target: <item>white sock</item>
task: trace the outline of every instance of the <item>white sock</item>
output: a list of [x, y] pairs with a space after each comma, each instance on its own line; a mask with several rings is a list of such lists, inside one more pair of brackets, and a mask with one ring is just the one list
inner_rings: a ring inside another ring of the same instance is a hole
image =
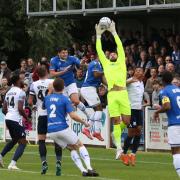
[[74, 162], [78, 168], [79, 168], [81, 172], [87, 172], [87, 171], [84, 167], [78, 154], [77, 151], [73, 150], [71, 152], [71, 157]]
[[2, 158], [3, 158], [1, 154], [0, 155], [0, 160], [2, 160]]
[[91, 166], [89, 154], [86, 148], [84, 147], [86, 146], [83, 146], [79, 148], [80, 155], [84, 162], [88, 170], [92, 170], [92, 167]]
[[174, 167], [179, 177], [180, 177], [180, 154], [174, 154], [173, 157], [173, 161]]
[[16, 164], [16, 161], [12, 160], [11, 161], [10, 165], [13, 166], [17, 165]]
[[94, 116], [95, 124], [95, 132], [100, 133], [101, 132], [102, 122], [102, 111], [96, 111]]
[[95, 120], [94, 122], [94, 117], [95, 113], [91, 115], [88, 122], [90, 125], [91, 126], [87, 129], [91, 129], [94, 124]]
[[86, 107], [85, 106], [81, 101], [77, 106], [87, 117], [87, 119], [90, 119], [90, 115], [87, 111]]

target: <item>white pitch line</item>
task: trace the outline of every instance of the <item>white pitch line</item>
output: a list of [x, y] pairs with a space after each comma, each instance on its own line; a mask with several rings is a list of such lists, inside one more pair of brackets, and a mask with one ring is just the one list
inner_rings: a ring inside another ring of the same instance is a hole
[[[6, 169], [0, 169], [0, 171], [7, 171], [11, 172], [24, 173], [35, 174], [39, 174], [40, 176], [40, 172], [34, 171], [20, 170], [14, 171]], [[122, 179], [117, 179], [105, 177], [85, 177], [91, 179], [107, 180], [124, 180]], [[68, 174], [70, 175], [66, 174], [62, 174], [62, 176], [70, 177], [74, 177], [83, 178], [83, 176], [81, 176], [73, 174]], [[44, 176], [55, 176], [55, 175], [51, 173], [48, 173]]]
[[[172, 163], [161, 162], [157, 161], [137, 161], [135, 162], [146, 164], [153, 164], [168, 165], [172, 165]], [[91, 157], [92, 160], [103, 161], [109, 161], [113, 162], [118, 161], [114, 159], [102, 158], [95, 158]], [[23, 154], [30, 155], [34, 155], [38, 156], [40, 155], [36, 152], [26, 152]], [[50, 154], [49, 154], [46, 156], [53, 157], [56, 155]], [[69, 156], [63, 156], [63, 158], [72, 158]], [[12, 153], [11, 151], [10, 153]]]

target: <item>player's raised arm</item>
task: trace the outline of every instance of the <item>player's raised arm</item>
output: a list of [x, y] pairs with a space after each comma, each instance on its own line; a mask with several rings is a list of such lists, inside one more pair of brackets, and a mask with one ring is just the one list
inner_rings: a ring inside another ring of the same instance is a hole
[[102, 49], [101, 37], [102, 33], [106, 30], [105, 29], [101, 29], [99, 24], [97, 24], [95, 25], [96, 33], [96, 47], [97, 53], [99, 57], [99, 60], [103, 66], [108, 62], [106, 57]]
[[116, 22], [112, 21], [110, 27], [109, 26], [108, 31], [110, 31], [114, 37], [117, 47], [118, 58], [119, 56], [120, 58], [120, 60], [125, 60], [125, 55], [123, 46], [121, 41], [116, 31], [115, 24], [115, 23]]

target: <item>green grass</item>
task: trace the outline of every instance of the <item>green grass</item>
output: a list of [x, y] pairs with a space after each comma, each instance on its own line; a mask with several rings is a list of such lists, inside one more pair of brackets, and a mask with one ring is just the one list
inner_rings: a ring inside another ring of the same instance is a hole
[[[108, 150], [101, 148], [88, 148], [91, 157], [92, 165], [100, 174], [100, 177], [92, 179], [107, 180], [105, 179], [114, 180], [178, 180], [178, 178], [172, 164], [172, 158], [170, 153], [156, 153], [158, 152], [151, 153], [139, 152], [137, 156], [137, 163], [135, 167], [129, 167], [125, 166], [119, 161], [114, 161], [114, 150]], [[22, 169], [22, 171], [16, 172], [8, 171], [7, 168], [13, 154], [14, 150], [11, 151], [4, 159], [5, 169], [0, 169], [0, 179], [5, 180], [50, 180], [61, 179], [68, 180], [85, 179], [81, 175], [79, 171], [75, 166], [70, 158], [70, 154], [67, 150], [63, 151], [62, 173], [62, 177], [55, 177], [55, 163], [54, 148], [50, 145], [48, 145], [48, 161], [49, 169], [46, 175], [40, 175], [40, 170], [41, 166], [38, 151], [38, 147], [34, 145], [35, 146], [28, 146], [25, 151], [24, 155], [22, 157], [18, 162], [17, 166]], [[4, 144], [0, 144], [0, 150], [2, 149]]]

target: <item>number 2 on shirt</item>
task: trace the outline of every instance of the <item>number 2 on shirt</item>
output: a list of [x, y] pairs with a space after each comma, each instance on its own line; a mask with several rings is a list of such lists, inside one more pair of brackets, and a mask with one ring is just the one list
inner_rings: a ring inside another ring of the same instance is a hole
[[56, 112], [55, 114], [56, 110], [56, 106], [53, 104], [50, 106], [51, 112], [49, 116], [51, 118], [56, 118]]

